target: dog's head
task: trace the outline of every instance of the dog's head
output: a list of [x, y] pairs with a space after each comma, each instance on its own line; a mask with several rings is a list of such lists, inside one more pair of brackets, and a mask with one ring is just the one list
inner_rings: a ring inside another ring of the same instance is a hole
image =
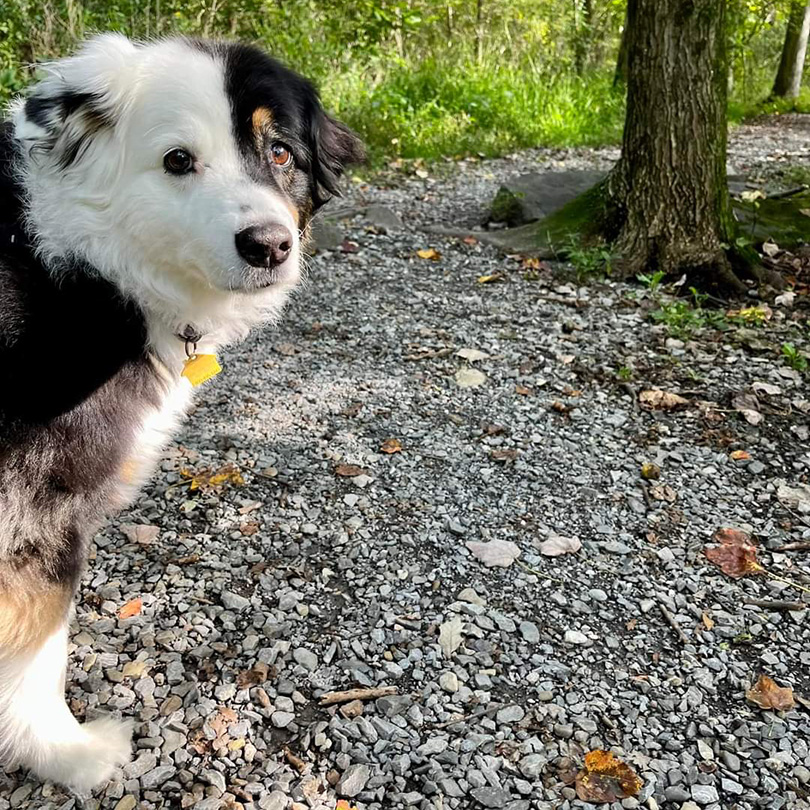
[[84, 260], [140, 298], [212, 300], [220, 293], [269, 298], [290, 288], [299, 280], [302, 245], [313, 213], [339, 190], [338, 183], [345, 166], [363, 160], [363, 149], [356, 135], [324, 111], [312, 84], [255, 48], [236, 44], [173, 39], [139, 45], [109, 33], [87, 42], [77, 55], [50, 65], [46, 76], [14, 110], [15, 134], [24, 156], [23, 174], [32, 228], [46, 256]]

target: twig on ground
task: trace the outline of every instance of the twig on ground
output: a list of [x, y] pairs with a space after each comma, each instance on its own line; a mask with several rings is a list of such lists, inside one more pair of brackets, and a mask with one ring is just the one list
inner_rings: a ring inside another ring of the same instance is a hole
[[328, 692], [320, 697], [319, 702], [321, 706], [326, 706], [358, 700], [365, 701], [372, 700], [382, 697], [397, 694], [398, 690], [397, 686], [387, 686], [385, 687], [361, 688], [349, 690]]
[[798, 541], [796, 542], [788, 543], [772, 550], [775, 552], [792, 551], [797, 551], [810, 550], [810, 541]]
[[775, 611], [800, 611], [808, 609], [810, 604], [799, 602], [793, 602], [781, 600], [776, 600], [756, 599], [750, 598], [745, 600], [744, 604]]
[[486, 715], [494, 713], [507, 706], [517, 704], [496, 704], [487, 708], [475, 712], [468, 716], [462, 716], [452, 720], [430, 726], [433, 729], [443, 729], [463, 722], [468, 723]]
[[531, 567], [519, 560], [515, 560], [516, 564], [528, 572], [543, 579], [546, 579], [563, 585], [567, 585], [566, 581], [549, 575], [542, 571]]
[[682, 643], [689, 644], [690, 640], [676, 621], [674, 617], [665, 605], [661, 602], [659, 602], [659, 607], [662, 614], [667, 622], [673, 629]]

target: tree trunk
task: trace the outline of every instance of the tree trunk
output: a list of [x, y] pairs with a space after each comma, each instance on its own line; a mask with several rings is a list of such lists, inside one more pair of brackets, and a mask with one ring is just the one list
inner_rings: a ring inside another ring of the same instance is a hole
[[779, 66], [772, 92], [772, 96], [793, 99], [799, 95], [810, 29], [810, 3], [806, 0], [793, 0], [792, 4]]
[[726, 0], [629, 0], [627, 26], [628, 73], [627, 111], [620, 159], [604, 182], [581, 200], [598, 207], [589, 227], [614, 245], [621, 258], [618, 270], [627, 277], [649, 268], [662, 270], [669, 274], [687, 272], [697, 284], [743, 287], [731, 267], [750, 269], [756, 256], [750, 248], [738, 248], [726, 177], [727, 97]]
[[575, 72], [580, 76], [584, 74], [588, 61], [593, 12], [592, 5], [592, 0], [574, 0], [574, 22], [575, 30], [574, 53]]

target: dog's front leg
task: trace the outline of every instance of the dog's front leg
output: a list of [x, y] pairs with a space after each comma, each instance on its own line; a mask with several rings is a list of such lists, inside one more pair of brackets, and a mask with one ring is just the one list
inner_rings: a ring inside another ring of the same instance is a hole
[[22, 764], [43, 779], [66, 785], [79, 793], [87, 793], [113, 776], [117, 767], [130, 759], [130, 726], [108, 717], [80, 725], [66, 705], [64, 693], [67, 656], [67, 639], [71, 594], [67, 589], [54, 588], [49, 590], [37, 589], [28, 593], [0, 594], [0, 763], [7, 765]]

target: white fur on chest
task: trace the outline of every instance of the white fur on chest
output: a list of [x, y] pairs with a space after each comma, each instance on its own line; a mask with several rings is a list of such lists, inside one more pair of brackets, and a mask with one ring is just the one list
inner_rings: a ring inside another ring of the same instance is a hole
[[129, 504], [140, 488], [151, 476], [160, 459], [162, 453], [177, 431], [187, 411], [193, 397], [193, 389], [188, 380], [183, 377], [176, 377], [167, 383], [162, 401], [159, 406], [146, 412], [140, 427], [137, 431], [131, 450], [121, 470], [120, 478], [122, 486], [120, 493], [124, 501]]

